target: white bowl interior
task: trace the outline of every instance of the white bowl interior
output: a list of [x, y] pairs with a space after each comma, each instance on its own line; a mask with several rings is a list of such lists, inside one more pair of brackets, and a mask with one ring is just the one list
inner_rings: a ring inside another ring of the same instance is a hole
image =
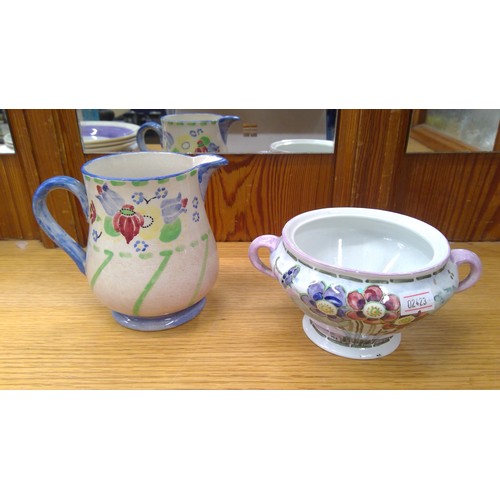
[[290, 238], [293, 245], [308, 258], [333, 267], [361, 272], [381, 274], [407, 274], [431, 267], [447, 256], [448, 244], [444, 236], [435, 229], [420, 221], [415, 221], [415, 225], [398, 223], [368, 216], [345, 215], [336, 217], [324, 217], [310, 220], [293, 228]]

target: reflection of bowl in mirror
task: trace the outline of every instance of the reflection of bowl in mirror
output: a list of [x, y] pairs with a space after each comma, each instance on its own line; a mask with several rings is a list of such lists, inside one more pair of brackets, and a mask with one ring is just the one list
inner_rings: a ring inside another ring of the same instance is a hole
[[287, 139], [274, 142], [270, 145], [270, 151], [273, 153], [321, 153], [326, 154], [333, 153], [334, 142], [329, 140], [313, 139]]
[[[302, 324], [306, 335], [317, 345], [328, 352], [355, 359], [370, 359], [384, 356], [394, 351], [400, 343], [400, 330], [413, 322], [426, 317], [446, 303], [454, 293], [467, 289], [478, 280], [481, 272], [481, 262], [475, 253], [465, 250], [451, 250], [445, 236], [433, 227], [417, 219], [387, 211], [349, 207], [320, 209], [298, 215], [284, 226], [282, 236], [264, 235], [255, 239], [250, 246], [249, 255], [252, 264], [261, 272], [277, 279], [288, 294], [305, 315]], [[270, 249], [271, 269], [263, 264], [257, 252], [262, 247]], [[461, 264], [469, 264], [470, 274], [460, 282], [457, 268]]]

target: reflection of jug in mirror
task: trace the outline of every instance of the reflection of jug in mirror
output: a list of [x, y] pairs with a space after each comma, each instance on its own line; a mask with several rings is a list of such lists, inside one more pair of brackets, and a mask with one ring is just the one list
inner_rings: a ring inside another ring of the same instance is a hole
[[148, 151], [144, 135], [149, 131], [154, 131], [159, 137], [163, 151], [182, 153], [227, 153], [227, 140], [229, 128], [233, 122], [240, 119], [236, 116], [227, 116], [205, 113], [168, 114], [161, 118], [161, 125], [155, 122], [148, 122], [142, 125], [137, 134], [137, 142], [141, 151]]
[[[172, 328], [192, 319], [202, 310], [208, 293], [215, 283], [218, 271], [218, 258], [215, 240], [209, 224], [203, 203], [209, 178], [215, 169], [228, 163], [226, 159], [211, 155], [190, 156], [160, 152], [141, 152], [104, 156], [88, 162], [81, 168], [85, 186], [73, 177], [60, 176], [44, 181], [33, 195], [33, 208], [36, 220], [49, 237], [71, 257], [86, 276], [93, 292], [103, 304], [110, 308], [116, 321], [122, 325], [137, 330], [151, 331]], [[64, 188], [77, 196], [90, 224], [86, 251], [57, 224], [47, 208], [46, 199], [51, 190]]]

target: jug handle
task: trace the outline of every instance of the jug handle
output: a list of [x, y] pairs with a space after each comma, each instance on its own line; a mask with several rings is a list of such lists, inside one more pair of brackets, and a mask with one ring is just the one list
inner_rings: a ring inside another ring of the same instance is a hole
[[258, 255], [258, 250], [263, 247], [268, 248], [272, 252], [277, 248], [280, 242], [281, 238], [273, 235], [262, 235], [253, 240], [249, 247], [248, 254], [251, 263], [256, 269], [270, 277], [275, 278], [275, 276], [272, 270], [262, 262]]
[[456, 292], [461, 292], [474, 285], [478, 280], [482, 271], [482, 264], [478, 256], [474, 252], [464, 249], [453, 249], [451, 252], [451, 260], [455, 263], [457, 267], [462, 264], [469, 264], [470, 268], [470, 271], [466, 278], [460, 281]]
[[49, 193], [56, 189], [64, 189], [69, 191], [77, 197], [88, 220], [89, 205], [84, 185], [79, 181], [71, 177], [65, 176], [57, 176], [46, 180], [38, 187], [33, 196], [32, 205], [34, 215], [38, 223], [47, 236], [68, 254], [76, 264], [81, 272], [85, 275], [85, 268], [86, 252], [55, 220], [51, 214], [47, 206], [46, 199]]
[[146, 144], [145, 140], [145, 136], [146, 132], [151, 131], [157, 134], [160, 140], [161, 145], [162, 149], [166, 149], [163, 143], [163, 133], [161, 125], [156, 122], [151, 121], [145, 123], [141, 126], [137, 132], [137, 140], [138, 146], [141, 151], [147, 151], [149, 150]]

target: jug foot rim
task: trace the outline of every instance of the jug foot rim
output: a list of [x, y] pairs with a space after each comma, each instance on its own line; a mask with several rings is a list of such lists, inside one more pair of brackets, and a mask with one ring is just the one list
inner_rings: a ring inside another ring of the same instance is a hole
[[161, 316], [149, 317], [141, 317], [120, 313], [116, 311], [112, 311], [113, 318], [121, 325], [129, 329], [140, 331], [158, 331], [170, 329], [181, 325], [195, 318], [201, 311], [204, 307], [206, 302], [206, 298], [200, 299], [200, 301], [185, 309], [177, 312]]

